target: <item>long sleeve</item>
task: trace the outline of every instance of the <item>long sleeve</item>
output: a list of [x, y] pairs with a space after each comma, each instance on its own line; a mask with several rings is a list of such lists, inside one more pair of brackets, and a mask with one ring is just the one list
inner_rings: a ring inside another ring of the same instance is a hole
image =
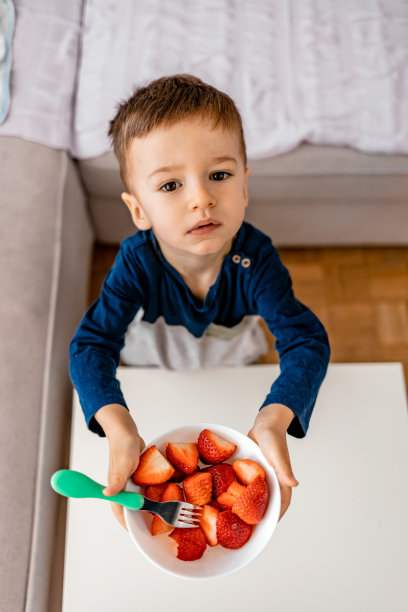
[[120, 352], [124, 344], [124, 335], [129, 324], [134, 318], [142, 303], [143, 288], [129, 249], [122, 247], [112, 268], [106, 278], [99, 297], [86, 312], [70, 344], [70, 375], [79, 397], [87, 425], [91, 431], [104, 435], [103, 431], [93, 416], [102, 406], [113, 403], [118, 403], [128, 408], [115, 373], [120, 360]]
[[280, 375], [273, 384], [270, 391], [261, 407], [274, 403], [281, 403], [292, 409], [296, 415], [287, 432], [296, 437], [302, 437], [306, 434], [319, 389], [325, 376], [330, 356], [330, 348], [327, 333], [318, 318], [304, 305], [295, 298], [289, 273], [283, 265], [275, 248], [270, 244], [261, 254], [260, 262], [254, 275], [252, 289], [257, 311], [264, 319], [269, 329], [276, 338], [276, 347], [280, 360]]

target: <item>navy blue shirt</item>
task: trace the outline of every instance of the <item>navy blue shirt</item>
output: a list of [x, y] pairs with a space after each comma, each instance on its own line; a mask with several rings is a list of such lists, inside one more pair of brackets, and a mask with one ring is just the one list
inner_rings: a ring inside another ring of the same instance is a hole
[[104, 405], [117, 403], [127, 407], [116, 376], [127, 328], [142, 307], [143, 320], [152, 323], [162, 316], [168, 326], [183, 325], [193, 336], [200, 338], [211, 323], [231, 328], [239, 324], [246, 315], [260, 315], [276, 339], [276, 347], [280, 360], [280, 374], [273, 384], [261, 407], [273, 403], [285, 404], [296, 414], [287, 432], [299, 438], [305, 435], [320, 386], [326, 373], [330, 355], [328, 337], [322, 324], [311, 311], [294, 297], [290, 276], [270, 238], [244, 221], [234, 240], [230, 252], [224, 259], [219, 274], [203, 302], [192, 293], [181, 276], [163, 255], [152, 230], [139, 232], [123, 241], [113, 266], [106, 277], [99, 297], [86, 312], [70, 345], [70, 375], [78, 394], [87, 425], [92, 430], [103, 436], [103, 431], [93, 416]]

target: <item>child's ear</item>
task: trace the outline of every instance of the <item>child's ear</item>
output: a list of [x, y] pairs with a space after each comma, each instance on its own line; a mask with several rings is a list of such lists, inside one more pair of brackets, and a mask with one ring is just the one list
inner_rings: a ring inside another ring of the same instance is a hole
[[121, 198], [129, 209], [133, 222], [139, 230], [149, 230], [152, 226], [150, 221], [134, 195], [124, 192], [121, 194]]
[[244, 180], [244, 196], [245, 206], [249, 205], [248, 204], [248, 195], [247, 184], [249, 176], [252, 170], [249, 166], [245, 169]]

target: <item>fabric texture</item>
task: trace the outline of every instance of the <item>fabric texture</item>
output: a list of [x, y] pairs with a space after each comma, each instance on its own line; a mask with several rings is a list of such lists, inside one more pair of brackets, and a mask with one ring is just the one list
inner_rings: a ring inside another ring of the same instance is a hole
[[0, 259], [0, 285], [2, 289], [0, 304], [0, 384], [2, 392], [0, 415], [0, 496], [5, 501], [1, 510], [0, 531], [0, 609], [9, 612], [47, 612], [61, 609], [66, 500], [52, 492], [49, 482], [52, 473], [68, 463], [72, 390], [68, 370], [68, 345], [85, 309], [93, 235], [86, 213], [85, 196], [74, 164], [66, 153], [15, 137], [1, 137], [0, 142]]
[[11, 59], [11, 49], [12, 37], [14, 29], [15, 14], [14, 7], [12, 0], [0, 0], [0, 125], [5, 119], [9, 110], [10, 98], [10, 87], [9, 83], [10, 79]]
[[0, 135], [16, 136], [57, 149], [69, 151], [70, 147], [78, 64], [82, 29], [81, 20], [84, 0], [14, 0], [16, 16], [12, 47], [13, 56], [10, 85], [11, 91], [11, 102], [7, 118], [0, 126]]
[[12, 76], [13, 101], [8, 118], [0, 127], [0, 133], [19, 136], [69, 151], [73, 157], [84, 159], [97, 156], [111, 149], [107, 131], [119, 102], [130, 95], [135, 88], [163, 75], [184, 72], [192, 73], [229, 94], [235, 101], [242, 115], [249, 159], [256, 159], [274, 156], [294, 149], [303, 141], [318, 144], [349, 146], [364, 152], [408, 153], [408, 3], [400, 0], [301, 0], [223, 0], [191, 1], [187, 11], [185, 0], [152, 0], [148, 2], [99, 0], [35, 0], [16, 0], [17, 15]]
[[[164, 257], [152, 231], [139, 232], [123, 242], [115, 262], [104, 283], [100, 296], [86, 312], [70, 346], [70, 375], [78, 393], [88, 427], [103, 436], [103, 431], [93, 417], [96, 411], [106, 404], [115, 403], [126, 405], [116, 374], [121, 352], [126, 343], [126, 331], [137, 315], [144, 324], [154, 325], [163, 318], [169, 327], [182, 326], [189, 331], [191, 342], [205, 337], [213, 324], [226, 328], [226, 336], [249, 315], [261, 315], [277, 340], [276, 345], [280, 358], [281, 374], [273, 384], [262, 406], [272, 403], [281, 403], [290, 407], [296, 414], [288, 432], [299, 437], [305, 436], [318, 391], [326, 372], [330, 352], [327, 334], [317, 317], [294, 297], [290, 277], [269, 237], [244, 221], [234, 240], [230, 253], [225, 257], [217, 280], [210, 288], [204, 302], [200, 301], [190, 290], [180, 275]], [[174, 345], [177, 352], [184, 352], [183, 342]], [[169, 357], [166, 353], [163, 358], [163, 364]]]
[[106, 130], [118, 103], [132, 93], [135, 88], [163, 75], [183, 72], [192, 73], [229, 94], [235, 101], [242, 115], [249, 159], [257, 159], [276, 155], [295, 149], [303, 140], [315, 144], [347, 145], [365, 152], [408, 152], [408, 3], [400, 0], [346, 0], [342, 2], [335, 0], [224, 0], [191, 1], [187, 11], [185, 0], [139, 2], [127, 0], [112, 4], [111, 0], [87, 0], [84, 18], [84, 32], [72, 146], [72, 154], [79, 158], [93, 157], [111, 149]]

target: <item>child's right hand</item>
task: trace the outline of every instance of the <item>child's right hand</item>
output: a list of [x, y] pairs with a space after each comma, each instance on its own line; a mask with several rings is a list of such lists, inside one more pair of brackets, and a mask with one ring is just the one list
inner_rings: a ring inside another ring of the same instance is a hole
[[[141, 452], [146, 446], [144, 441], [140, 436], [135, 423], [126, 408], [118, 404], [111, 404], [100, 409], [95, 415], [95, 417], [102, 427], [109, 442], [109, 455], [108, 486], [102, 491], [106, 496], [114, 495], [125, 489], [128, 478], [133, 474], [138, 465]], [[124, 511], [122, 506], [115, 503], [111, 503], [112, 511], [119, 522], [126, 530], [127, 528], [124, 516]]]

